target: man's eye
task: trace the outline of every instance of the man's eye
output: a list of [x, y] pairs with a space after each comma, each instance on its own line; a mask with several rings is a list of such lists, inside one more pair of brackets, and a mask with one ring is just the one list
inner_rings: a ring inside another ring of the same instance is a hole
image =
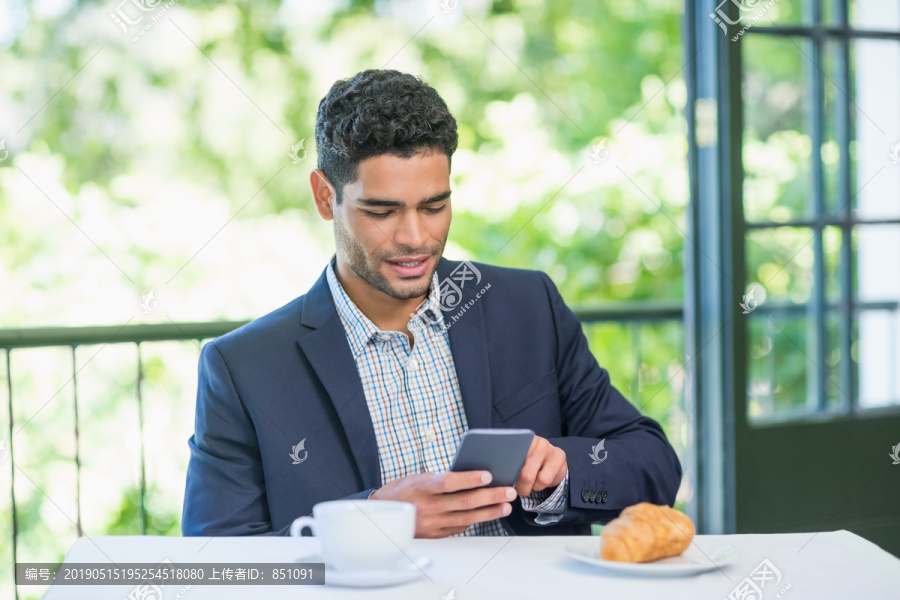
[[442, 212], [446, 207], [447, 205], [445, 204], [441, 206], [436, 208], [425, 208], [425, 209], [428, 213], [435, 214]]
[[364, 211], [366, 214], [372, 217], [377, 219], [381, 219], [385, 218], [390, 215], [390, 212], [383, 212], [383, 213], [368, 211]]

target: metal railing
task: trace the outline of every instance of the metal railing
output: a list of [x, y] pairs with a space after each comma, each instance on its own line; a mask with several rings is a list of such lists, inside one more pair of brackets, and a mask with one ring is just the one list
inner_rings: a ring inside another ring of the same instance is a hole
[[[72, 353], [72, 373], [64, 388], [71, 383], [73, 392], [75, 453], [73, 459], [75, 470], [75, 524], [79, 535], [83, 535], [81, 507], [81, 464], [78, 405], [78, 373], [85, 365], [78, 367], [75, 357], [76, 347], [92, 345], [134, 344], [137, 349], [137, 376], [134, 396], [137, 405], [140, 452], [140, 488], [139, 503], [141, 534], [147, 531], [147, 509], [146, 505], [147, 483], [145, 468], [143, 405], [141, 390], [144, 379], [144, 367], [141, 355], [141, 345], [150, 342], [191, 341], [200, 346], [203, 341], [223, 335], [247, 323], [249, 321], [220, 321], [199, 323], [172, 323], [85, 327], [51, 327], [0, 329], [0, 349], [5, 351], [5, 369], [9, 421], [8, 450], [11, 479], [10, 495], [12, 518], [12, 535], [11, 544], [13, 568], [16, 560], [16, 550], [20, 535], [16, 506], [15, 473], [15, 449], [14, 392], [11, 357], [16, 350], [27, 348], [70, 348]], [[634, 302], [572, 309], [584, 325], [593, 325], [606, 323], [631, 328], [633, 350], [639, 363], [641, 354], [640, 327], [660, 322], [681, 322], [683, 318], [683, 304], [677, 302]], [[638, 390], [637, 371], [632, 380], [632, 390]]]

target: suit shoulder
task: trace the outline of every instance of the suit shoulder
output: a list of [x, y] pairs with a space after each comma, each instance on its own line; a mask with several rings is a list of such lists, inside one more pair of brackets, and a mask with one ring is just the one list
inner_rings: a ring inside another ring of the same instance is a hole
[[[490, 282], [492, 281], [533, 284], [540, 281], [541, 276], [546, 274], [542, 271], [534, 269], [526, 269], [509, 267], [505, 267], [472, 261], [467, 261], [472, 265], [479, 270], [483, 280]], [[465, 261], [458, 261], [461, 263]]]
[[294, 340], [299, 334], [302, 311], [306, 295], [302, 295], [269, 313], [251, 321], [225, 334], [214, 339], [215, 345], [223, 352], [243, 351], [275, 342], [284, 337]]
[[527, 295], [534, 293], [545, 297], [546, 293], [542, 278], [548, 276], [541, 270], [504, 267], [469, 261], [481, 274], [480, 286], [491, 284], [491, 289], [503, 290], [517, 296]]

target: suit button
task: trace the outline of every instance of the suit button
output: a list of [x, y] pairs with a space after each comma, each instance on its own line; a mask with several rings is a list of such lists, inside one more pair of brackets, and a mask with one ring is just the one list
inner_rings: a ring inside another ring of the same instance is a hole
[[585, 489], [583, 489], [581, 494], [581, 498], [583, 502], [588, 502], [589, 494], [589, 490]]
[[600, 502], [602, 503], [606, 503], [608, 498], [608, 492], [604, 490], [601, 494], [600, 497]]
[[588, 502], [594, 502], [598, 492], [597, 490], [591, 490], [590, 493]]

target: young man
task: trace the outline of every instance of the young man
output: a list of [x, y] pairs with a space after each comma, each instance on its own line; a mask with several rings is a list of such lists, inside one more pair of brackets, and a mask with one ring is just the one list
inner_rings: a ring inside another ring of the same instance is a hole
[[[274, 312], [205, 345], [200, 360], [195, 434], [192, 438], [183, 519], [184, 535], [285, 534], [294, 518], [311, 513], [315, 503], [342, 498], [409, 501], [417, 506], [416, 536], [547, 534], [588, 534], [591, 522], [607, 522], [627, 506], [642, 501], [672, 505], [681, 479], [681, 465], [658, 424], [640, 414], [615, 388], [589, 351], [580, 324], [545, 273], [444, 260], [442, 256], [451, 222], [450, 166], [457, 143], [457, 123], [436, 91], [415, 77], [392, 70], [368, 70], [334, 84], [319, 106], [316, 129], [318, 165], [309, 178], [319, 216], [334, 223], [336, 254], [308, 293]], [[489, 473], [448, 471], [463, 432], [469, 428], [529, 428], [537, 433], [515, 487], [487, 487]]]

